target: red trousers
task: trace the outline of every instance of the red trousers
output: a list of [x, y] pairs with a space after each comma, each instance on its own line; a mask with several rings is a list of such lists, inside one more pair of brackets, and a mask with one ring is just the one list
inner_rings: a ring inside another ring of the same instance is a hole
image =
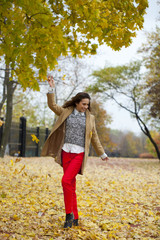
[[77, 199], [76, 194], [76, 176], [79, 172], [80, 171], [83, 160], [84, 154], [83, 152], [78, 154], [74, 153], [68, 153], [62, 150], [62, 162], [64, 174], [62, 178], [62, 185], [63, 189], [64, 197], [65, 208], [66, 214], [73, 212], [75, 220], [76, 219], [78, 219]]

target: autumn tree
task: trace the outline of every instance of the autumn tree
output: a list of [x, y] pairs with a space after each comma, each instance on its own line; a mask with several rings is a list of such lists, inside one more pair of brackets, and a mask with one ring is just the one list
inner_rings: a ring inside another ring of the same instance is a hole
[[156, 119], [160, 124], [160, 28], [157, 27], [155, 32], [149, 33], [148, 34], [147, 43], [143, 44], [143, 45], [139, 51], [142, 55], [143, 61], [145, 66], [147, 70], [145, 80], [146, 78], [146, 89], [147, 87], [146, 99], [149, 109], [149, 113], [152, 118]]
[[148, 6], [147, 0], [128, 1], [115, 1], [111, 0], [107, 1], [100, 1], [96, 0], [90, 1], [86, 0], [56, 1], [51, 0], [47, 1], [38, 0], [32, 1], [33, 0], [26, 1], [22, 0], [18, 1], [12, 0], [10, 1], [2, 0], [0, 4], [0, 21], [1, 25], [0, 32], [0, 56], [4, 63], [3, 71], [5, 71], [3, 85], [3, 93], [0, 107], [2, 107], [5, 100], [7, 103], [5, 124], [5, 128], [2, 141], [3, 143], [0, 153], [3, 157], [8, 138], [9, 130], [11, 125], [12, 113], [13, 95], [18, 82], [24, 90], [28, 87], [39, 91], [39, 81], [45, 80], [48, 67], [53, 70], [57, 63], [57, 59], [61, 56], [66, 56], [69, 54], [73, 56], [88, 54], [94, 54], [99, 44], [105, 43], [117, 51], [123, 46], [129, 46], [135, 34], [136, 30], [141, 29], [143, 25], [145, 11]]
[[146, 137], [143, 133], [137, 136], [136, 134], [130, 131], [124, 131], [116, 129], [110, 129], [110, 133], [109, 133], [111, 141], [116, 144], [115, 148], [110, 152], [110, 156], [117, 157], [130, 157], [134, 158], [135, 157], [139, 157], [140, 154], [146, 152]]
[[[134, 157], [132, 158], [138, 157], [141, 152], [139, 152], [141, 146], [140, 137], [135, 136], [135, 134], [133, 132], [129, 131], [127, 132], [126, 133], [122, 135], [119, 147], [120, 147], [120, 156], [127, 157]], [[142, 148], [141, 149], [142, 151]]]
[[105, 43], [117, 51], [123, 46], [127, 47], [131, 43], [137, 29], [141, 29], [143, 25], [145, 11], [148, 6], [147, 0], [127, 1], [115, 1], [111, 0], [107, 1], [89, 1], [83, 0], [79, 1], [52, 1], [54, 0], [46, 1], [39, 0], [33, 1], [26, 1], [22, 0], [18, 1], [8, 1], [2, 0], [0, 7], [1, 34], [0, 43], [0, 56], [3, 56], [7, 69], [7, 65], [11, 72], [10, 79], [17, 80], [24, 88], [29, 87], [38, 90], [38, 80], [45, 80], [48, 66], [53, 69], [57, 62], [57, 58], [62, 55], [67, 56], [69, 53], [73, 56], [91, 53], [96, 53], [97, 44], [93, 43], [93, 39], [97, 39], [99, 44]]
[[96, 77], [97, 81], [94, 85], [89, 87], [88, 90], [94, 93], [98, 93], [102, 96], [108, 99], [112, 99], [116, 104], [127, 111], [136, 119], [139, 126], [143, 133], [148, 137], [150, 141], [153, 145], [157, 154], [157, 156], [160, 160], [160, 152], [158, 147], [152, 136], [146, 121], [145, 114], [145, 108], [146, 104], [145, 99], [145, 93], [146, 95], [145, 89], [144, 80], [141, 74], [141, 62], [133, 62], [128, 65], [113, 67], [107, 67], [101, 70], [93, 72], [93, 76]]
[[[160, 151], [160, 133], [155, 131], [152, 131], [152, 134], [153, 138], [157, 145]], [[156, 157], [156, 153], [154, 148], [152, 144], [151, 145], [150, 141], [147, 140], [146, 145], [146, 147], [148, 151], [149, 152], [155, 157]]]
[[[91, 111], [92, 113], [95, 117], [95, 122], [98, 135], [103, 146], [106, 151], [106, 152], [110, 151], [114, 148], [116, 144], [115, 144], [111, 141], [109, 133], [109, 128], [106, 126], [110, 124], [112, 120], [111, 117], [106, 111], [103, 107], [101, 102], [94, 99], [91, 102]], [[92, 155], [96, 154], [95, 153], [94, 149], [91, 146], [90, 153]]]

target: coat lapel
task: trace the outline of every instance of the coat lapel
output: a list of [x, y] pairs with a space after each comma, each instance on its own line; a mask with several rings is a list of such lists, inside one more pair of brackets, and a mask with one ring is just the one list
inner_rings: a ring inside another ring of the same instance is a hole
[[87, 143], [90, 130], [90, 113], [88, 109], [86, 112], [86, 129], [85, 136], [86, 134], [85, 139], [85, 146], [87, 146]]
[[72, 107], [64, 109], [63, 113], [61, 114], [57, 121], [52, 129], [50, 134], [49, 137], [50, 137], [55, 130], [61, 125], [72, 112], [74, 108]]

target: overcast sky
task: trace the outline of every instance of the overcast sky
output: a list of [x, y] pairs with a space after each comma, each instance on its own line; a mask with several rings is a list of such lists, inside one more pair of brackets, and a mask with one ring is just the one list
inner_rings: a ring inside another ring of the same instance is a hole
[[[122, 50], [120, 51], [113, 51], [110, 47], [104, 46], [100, 46], [98, 50], [97, 55], [91, 57], [89, 60], [92, 65], [94, 69], [100, 69], [104, 67], [109, 63], [111, 65], [119, 65], [128, 63], [132, 60], [134, 60], [138, 58], [137, 53], [136, 53], [141, 44], [145, 42], [146, 39], [145, 32], [150, 32], [155, 30], [156, 25], [159, 25], [158, 18], [160, 18], [159, 13], [160, 9], [160, 5], [158, 6], [156, 0], [149, 0], [149, 8], [147, 9], [147, 13], [145, 16], [144, 26], [143, 30], [137, 32], [137, 37], [133, 39], [133, 42], [130, 47], [126, 48], [122, 48]], [[117, 107], [117, 106], [110, 102], [106, 102], [105, 105], [107, 111], [112, 117], [113, 121], [110, 126], [110, 127], [114, 129], [125, 130], [130, 130], [138, 134], [141, 132], [139, 127], [135, 119], [132, 119], [128, 112]]]

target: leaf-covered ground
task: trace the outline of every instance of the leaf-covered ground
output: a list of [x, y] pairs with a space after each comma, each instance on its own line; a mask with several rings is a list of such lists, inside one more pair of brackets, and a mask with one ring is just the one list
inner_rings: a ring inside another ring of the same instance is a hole
[[80, 225], [64, 231], [63, 226], [65, 215], [64, 210], [63, 195], [61, 186], [62, 168], [51, 158], [32, 158], [18, 159], [7, 156], [4, 160], [0, 159], [0, 240], [29, 239], [36, 240], [41, 239], [46, 240], [59, 239], [77, 239], [101, 239], [99, 240], [108, 239], [110, 240], [115, 239], [139, 239], [141, 240], [160, 239], [160, 164], [158, 160], [122, 159], [111, 159], [109, 163], [104, 162], [96, 158], [89, 158], [87, 167], [83, 176], [78, 175], [77, 180], [77, 190]]

